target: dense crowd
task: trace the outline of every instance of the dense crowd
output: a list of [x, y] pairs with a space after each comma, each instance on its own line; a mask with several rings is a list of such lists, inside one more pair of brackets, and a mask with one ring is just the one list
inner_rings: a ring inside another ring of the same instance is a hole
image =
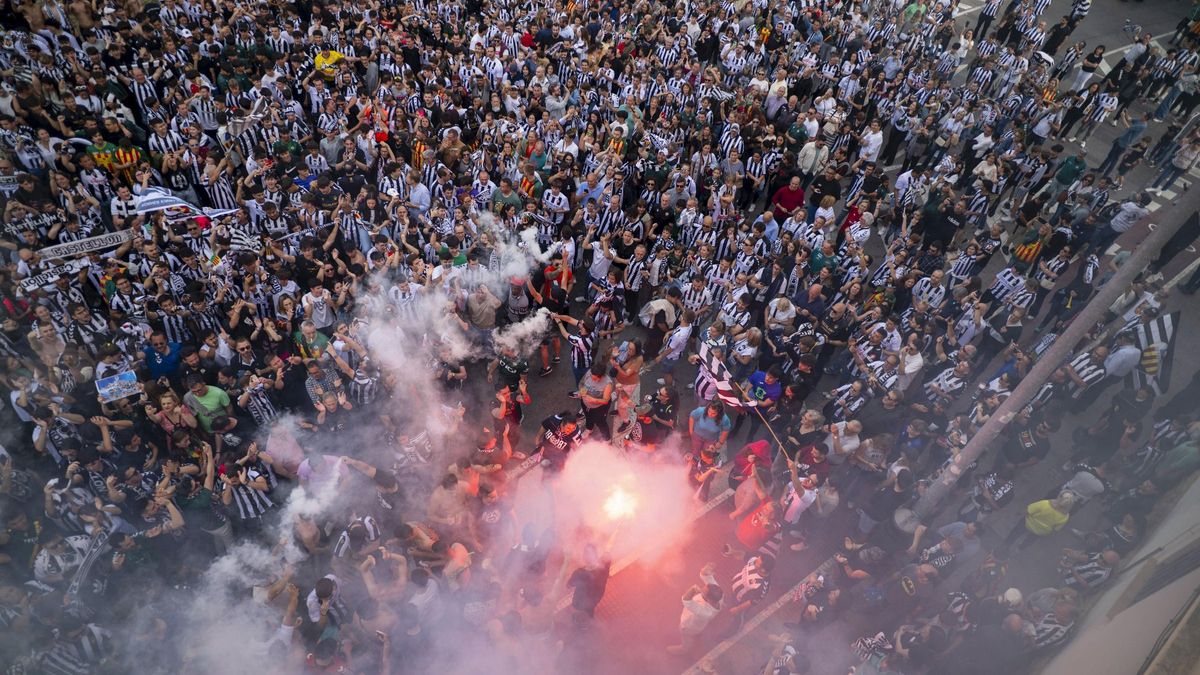
[[[11, 673], [182, 672], [466, 672], [465, 645], [478, 645], [498, 672], [539, 670], [585, 642], [611, 568], [600, 544], [575, 560], [513, 515], [514, 487], [529, 470], [555, 475], [584, 440], [606, 440], [632, 453], [672, 453], [703, 500], [734, 487], [728, 555], [745, 561], [730, 581], [708, 566], [684, 596], [679, 653], [698, 658], [716, 616], [747, 617], [777, 569], [806, 547], [838, 550], [796, 593], [791, 632], [777, 636], [765, 673], [805, 673], [808, 657], [798, 645], [809, 624], [868, 616], [870, 636], [840, 647], [867, 672], [999, 673], [1067, 640], [1083, 596], [1105, 583], [1138, 543], [1157, 500], [1200, 467], [1200, 428], [1184, 395], [1163, 407], [1139, 373], [1149, 355], [1136, 330], [1163, 317], [1167, 294], [1151, 275], [1141, 279], [1008, 427], [1000, 444], [961, 478], [953, 522], [937, 528], [913, 521], [912, 506], [1127, 255], [1109, 246], [1147, 216], [1151, 190], [1170, 190], [1200, 157], [1200, 136], [1185, 123], [1200, 100], [1200, 11], [1184, 16], [1168, 48], [1141, 34], [1115, 65], [1072, 35], [1092, 6], [1077, 0], [1057, 19], [1048, 0], [987, 0], [972, 26], [952, 1], [610, 3], [475, 1], [333, 3], [45, 0], [7, 4], [0, 54], [0, 153], [3, 446], [0, 450], [0, 661]], [[1101, 502], [1104, 526], [1077, 535], [1063, 552], [1060, 586], [1024, 593], [1003, 583], [1008, 556], [1042, 537], [1065, 536], [1073, 511]], [[1015, 485], [1046, 461], [1068, 477], [1042, 501], [1012, 505]], [[981, 523], [1002, 509], [1026, 509], [1007, 541], [981, 546]], [[1103, 163], [1090, 167], [1082, 148], [1105, 123], [1122, 127]], [[232, 596], [236, 613], [270, 618], [257, 634], [217, 630]], [[535, 396], [555, 401], [570, 384], [573, 401], [542, 421], [523, 419]], [[1073, 449], [1050, 447], [1065, 415], [1081, 415]], [[1148, 192], [1127, 179], [1143, 163], [1160, 169]], [[1162, 268], [1190, 242], [1177, 238], [1149, 272]], [[961, 588], [941, 584], [955, 566], [972, 568]], [[569, 363], [572, 381], [549, 377]]]

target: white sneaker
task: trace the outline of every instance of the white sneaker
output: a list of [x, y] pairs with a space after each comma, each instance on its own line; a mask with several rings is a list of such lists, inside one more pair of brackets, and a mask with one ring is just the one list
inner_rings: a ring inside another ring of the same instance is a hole
[[1069, 142], [1074, 142], [1076, 141], [1076, 137], [1074, 136], [1067, 138], [1068, 143]]

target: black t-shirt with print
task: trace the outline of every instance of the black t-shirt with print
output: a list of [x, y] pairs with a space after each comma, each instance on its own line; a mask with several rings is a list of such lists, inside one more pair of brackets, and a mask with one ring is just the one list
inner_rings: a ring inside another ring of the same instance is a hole
[[1049, 445], [1046, 439], [1039, 437], [1036, 431], [1036, 422], [1031, 422], [1021, 426], [1008, 442], [1004, 444], [1002, 451], [1004, 458], [1008, 463], [1016, 465], [1034, 459], [1043, 460], [1049, 451]]

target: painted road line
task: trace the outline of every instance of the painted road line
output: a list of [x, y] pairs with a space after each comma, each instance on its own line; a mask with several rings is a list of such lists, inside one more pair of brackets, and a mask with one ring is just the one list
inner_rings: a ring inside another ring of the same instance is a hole
[[[1133, 42], [1110, 51], [1106, 51], [1100, 67], [1097, 71], [1105, 75], [1113, 68], [1108, 62], [1108, 57], [1122, 54], [1130, 49], [1138, 43]], [[1152, 36], [1151, 37], [1151, 45], [1157, 47], [1162, 51], [1162, 46], [1156, 42], [1160, 39], [1174, 35], [1174, 31]]]
[[[1200, 266], [1200, 257], [1193, 261], [1180, 272], [1164, 284], [1164, 289], [1170, 290], [1194, 273]], [[1188, 250], [1195, 250], [1190, 245]]]
[[[682, 675], [704, 675], [704, 671], [700, 669], [701, 664], [712, 663], [735, 645], [757, 629], [769, 619], [785, 607], [794, 603], [793, 595], [801, 589], [811, 578], [820, 565], [780, 596], [776, 601], [764, 608], [752, 618], [746, 622], [736, 634], [720, 642], [700, 658], [690, 667]], [[822, 565], [829, 561], [828, 557]]]
[[[1106, 51], [1105, 56], [1106, 57], [1113, 55], [1124, 53], [1133, 47], [1138, 42], [1132, 42], [1128, 44], [1110, 51]], [[1170, 31], [1162, 34], [1151, 36], [1151, 42], [1153, 43], [1160, 39], [1174, 35], [1174, 31]]]
[[[711, 499], [693, 514], [690, 521], [695, 522], [731, 498], [734, 494], [734, 490], [727, 488], [724, 492]], [[611, 569], [609, 579], [613, 577], [636, 562], [646, 552], [642, 550], [633, 552], [615, 563]], [[569, 607], [573, 596], [569, 594], [560, 599], [556, 611], [562, 611]]]

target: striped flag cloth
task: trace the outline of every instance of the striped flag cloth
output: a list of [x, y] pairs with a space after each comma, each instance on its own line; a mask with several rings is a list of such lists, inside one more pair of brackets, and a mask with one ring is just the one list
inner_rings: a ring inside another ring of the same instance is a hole
[[756, 407], [758, 401], [750, 400], [744, 400], [735, 387], [727, 367], [712, 351], [707, 341], [701, 341], [699, 349], [700, 367], [704, 370], [715, 385], [717, 398], [724, 404], [741, 409]]
[[1169, 314], [1162, 315], [1147, 323], [1140, 323], [1129, 328], [1134, 335], [1137, 345], [1144, 351], [1139, 366], [1133, 372], [1135, 387], [1149, 386], [1159, 396], [1169, 389], [1171, 368], [1173, 361], [1175, 331], [1181, 312], [1176, 311]]

